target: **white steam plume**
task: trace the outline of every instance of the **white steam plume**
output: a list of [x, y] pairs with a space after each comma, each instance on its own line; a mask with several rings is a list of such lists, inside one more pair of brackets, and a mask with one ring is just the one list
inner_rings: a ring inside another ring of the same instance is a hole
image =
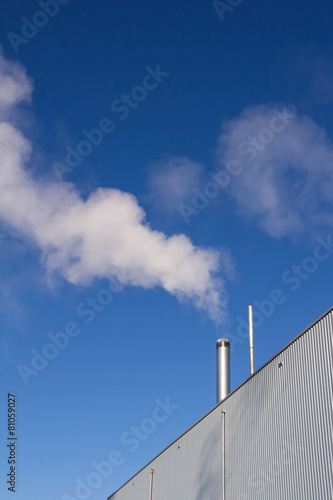
[[32, 148], [31, 144], [9, 120], [10, 110], [22, 101], [29, 101], [33, 89], [22, 65], [6, 61], [0, 52], [0, 109], [2, 120], [0, 124], [0, 219], [23, 238], [36, 244], [40, 250], [48, 273], [57, 273], [73, 284], [88, 284], [95, 278], [110, 278], [117, 276], [125, 284], [149, 288], [160, 286], [181, 300], [191, 299], [196, 307], [204, 309], [214, 321], [221, 322], [227, 302], [223, 282], [215, 277], [219, 268], [219, 255], [215, 250], [198, 248], [183, 234], [168, 237], [161, 232], [153, 231], [145, 221], [145, 214], [133, 195], [114, 189], [97, 189], [84, 201], [72, 184], [41, 181], [33, 177], [26, 167]]

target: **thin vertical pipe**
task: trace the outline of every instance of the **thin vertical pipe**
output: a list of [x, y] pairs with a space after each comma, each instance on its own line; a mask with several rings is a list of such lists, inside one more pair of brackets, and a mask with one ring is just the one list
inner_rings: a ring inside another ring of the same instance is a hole
[[151, 469], [150, 480], [150, 489], [149, 500], [152, 500], [153, 498], [153, 482], [154, 468]]
[[226, 482], [225, 475], [225, 417], [226, 411], [222, 409], [222, 500], [225, 500], [225, 489], [226, 491], [225, 482]]
[[249, 308], [249, 340], [250, 360], [250, 373], [253, 374], [255, 370], [254, 365], [254, 350], [253, 331], [253, 312], [252, 305], [250, 305]]

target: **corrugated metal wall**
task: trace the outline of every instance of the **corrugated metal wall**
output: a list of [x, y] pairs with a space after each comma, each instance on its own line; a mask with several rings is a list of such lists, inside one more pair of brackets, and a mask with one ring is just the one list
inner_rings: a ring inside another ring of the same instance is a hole
[[109, 498], [113, 500], [150, 500], [150, 487], [153, 468], [153, 483], [152, 500], [222, 500], [222, 410], [225, 410], [225, 446], [226, 478], [225, 482], [226, 500], [333, 500], [333, 308], [273, 358], [221, 403], [158, 456], [127, 483]]

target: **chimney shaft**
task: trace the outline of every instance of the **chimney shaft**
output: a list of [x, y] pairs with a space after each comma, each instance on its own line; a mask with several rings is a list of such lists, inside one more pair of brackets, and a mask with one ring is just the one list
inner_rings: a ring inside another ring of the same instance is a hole
[[216, 348], [217, 358], [217, 404], [221, 401], [229, 394], [230, 390], [230, 343], [228, 339], [222, 338], [217, 340]]

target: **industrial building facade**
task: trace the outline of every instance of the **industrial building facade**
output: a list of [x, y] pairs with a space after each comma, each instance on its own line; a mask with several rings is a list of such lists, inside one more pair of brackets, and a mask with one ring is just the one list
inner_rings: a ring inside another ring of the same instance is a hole
[[333, 500], [333, 308], [332, 308], [297, 337], [168, 447], [111, 496], [107, 500], [258, 500]]

